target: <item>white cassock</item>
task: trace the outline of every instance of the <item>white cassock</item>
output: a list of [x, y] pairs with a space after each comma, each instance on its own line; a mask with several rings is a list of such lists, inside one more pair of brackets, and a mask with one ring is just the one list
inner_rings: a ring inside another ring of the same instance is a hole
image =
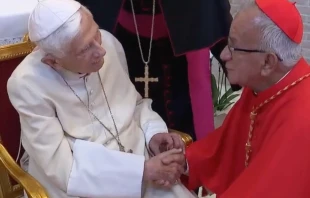
[[101, 31], [103, 40], [102, 45], [106, 50], [105, 63], [99, 72], [116, 125], [119, 132], [121, 142], [127, 150], [132, 149], [134, 154], [120, 152], [117, 143], [109, 133], [92, 115], [65, 83], [64, 78], [76, 93], [97, 117], [116, 135], [112, 119], [104, 95], [99, 78], [97, 73], [92, 73], [86, 77], [63, 70], [56, 71], [40, 61], [44, 54], [41, 50], [35, 51], [26, 57], [13, 73], [8, 82], [8, 91], [11, 102], [20, 115], [22, 144], [29, 155], [29, 161], [28, 172], [38, 180], [47, 190], [51, 198], [70, 198], [74, 197], [101, 198], [135, 198], [142, 197], [151, 198], [155, 197], [168, 198], [194, 197], [184, 186], [177, 184], [170, 190], [159, 189], [149, 184], [142, 184], [142, 180], [145, 161], [148, 157], [147, 145], [153, 135], [162, 132], [167, 132], [167, 128], [163, 120], [151, 108], [151, 100], [141, 98], [128, 76], [127, 65], [123, 48], [113, 35], [105, 31]]

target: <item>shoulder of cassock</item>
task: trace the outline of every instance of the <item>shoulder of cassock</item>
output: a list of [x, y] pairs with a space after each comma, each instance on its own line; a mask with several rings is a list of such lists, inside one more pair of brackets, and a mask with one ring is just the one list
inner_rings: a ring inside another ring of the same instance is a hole
[[[29, 86], [33, 87], [42, 85], [41, 84], [43, 80], [44, 84], [58, 80], [58, 74], [49, 66], [41, 62], [41, 60], [45, 54], [41, 49], [35, 50], [27, 56], [25, 58], [17, 67], [12, 74], [10, 78], [14, 78], [14, 80], [20, 81], [21, 84], [26, 82], [28, 87]], [[126, 64], [125, 56], [123, 48], [119, 41], [112, 34], [107, 31], [100, 29], [102, 42], [102, 46], [108, 51], [112, 51], [116, 53], [118, 59], [124, 59], [125, 61], [122, 65], [124, 70], [128, 73], [127, 62]], [[108, 56], [112, 53], [108, 53], [104, 56]], [[44, 90], [48, 90], [45, 87]]]

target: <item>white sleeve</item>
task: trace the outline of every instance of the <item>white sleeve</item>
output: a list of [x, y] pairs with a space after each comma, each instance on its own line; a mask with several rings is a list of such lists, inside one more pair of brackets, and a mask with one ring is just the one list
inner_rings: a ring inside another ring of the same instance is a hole
[[135, 119], [139, 122], [141, 127], [145, 134], [146, 139], [146, 143], [149, 144], [149, 142], [154, 135], [158, 133], [168, 133], [168, 129], [165, 123], [161, 117], [155, 112], [153, 111], [151, 105], [153, 100], [149, 99], [142, 99], [142, 98], [138, 92], [137, 94], [137, 101], [135, 115]]
[[23, 146], [31, 158], [33, 158], [52, 183], [69, 195], [81, 197], [107, 197], [111, 198], [116, 197], [140, 197], [144, 167], [144, 156], [142, 156], [110, 150], [101, 145], [85, 141], [76, 140], [71, 151], [71, 149], [58, 118], [57, 119], [55, 109], [51, 101], [47, 101], [46, 96], [43, 98], [38, 91], [32, 89], [21, 79], [10, 78], [7, 86], [10, 99], [14, 107], [19, 113], [21, 125], [23, 141]]
[[48, 99], [42, 97], [38, 91], [30, 87], [24, 80], [11, 77], [8, 81], [7, 88], [9, 97], [12, 104], [19, 114], [21, 129], [22, 144], [29, 155], [43, 171], [52, 183], [62, 190], [66, 191], [68, 179], [73, 161], [71, 150], [69, 143], [64, 135], [62, 127], [57, 118], [55, 109]]
[[110, 150], [99, 144], [87, 141], [80, 140], [76, 140], [73, 149], [74, 162], [72, 167], [72, 171], [70, 175], [68, 187], [68, 195], [74, 196], [98, 198], [107, 197], [111, 198], [118, 197], [128, 198], [141, 197], [141, 192], [145, 157], [138, 155], [112, 150]]

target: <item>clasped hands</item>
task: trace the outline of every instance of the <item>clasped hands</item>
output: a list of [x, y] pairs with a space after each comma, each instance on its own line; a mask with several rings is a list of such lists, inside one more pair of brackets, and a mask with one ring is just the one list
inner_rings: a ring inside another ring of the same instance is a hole
[[185, 157], [183, 152], [184, 150], [184, 144], [180, 136], [180, 135], [172, 133], [160, 133], [153, 136], [149, 142], [149, 146], [150, 150], [154, 156], [145, 162], [144, 177], [144, 181], [150, 181], [160, 186], [169, 187], [176, 183], [176, 182], [184, 172], [186, 168], [186, 162]]

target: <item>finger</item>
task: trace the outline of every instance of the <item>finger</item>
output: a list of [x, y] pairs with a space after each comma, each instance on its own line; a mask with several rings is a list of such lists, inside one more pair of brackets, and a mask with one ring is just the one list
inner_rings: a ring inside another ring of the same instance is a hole
[[171, 184], [174, 184], [176, 180], [180, 178], [182, 173], [177, 170], [179, 169], [175, 166], [170, 166], [168, 169], [168, 179], [165, 180], [167, 181]]
[[165, 142], [167, 146], [167, 150], [169, 150], [173, 148], [174, 148], [174, 141], [172, 135], [173, 134], [168, 133], [170, 134], [166, 134], [165, 137], [164, 142]]
[[158, 171], [155, 177], [154, 176], [155, 181], [158, 181], [156, 182], [155, 183], [155, 184], [160, 185], [164, 185], [166, 181], [167, 182], [172, 183], [170, 182], [174, 181], [175, 176], [176, 177], [174, 173], [173, 174], [172, 170], [167, 169], [167, 170]]
[[161, 159], [161, 161], [164, 165], [168, 165], [174, 162], [175, 163], [177, 163], [183, 165], [185, 162], [185, 157], [183, 153], [179, 153], [177, 154], [173, 154], [165, 157]]
[[185, 168], [184, 165], [182, 165], [177, 163], [173, 163], [169, 165], [166, 166], [168, 166], [173, 169], [171, 170], [175, 172], [175, 174], [180, 175], [181, 175], [185, 172]]
[[170, 183], [170, 182], [162, 180], [158, 180], [160, 181], [155, 181], [154, 183], [155, 185], [163, 188], [168, 189], [172, 186]]
[[159, 157], [162, 159], [166, 157], [171, 155], [178, 154], [182, 153], [182, 149], [173, 149], [169, 150], [160, 154]]
[[165, 182], [163, 185], [165, 188], [170, 188], [172, 185], [170, 182], [166, 181]]
[[[180, 147], [184, 152], [185, 150], [185, 143], [183, 141], [181, 136], [179, 135], [178, 134], [178, 139], [180, 146]], [[176, 135], [177, 135], [177, 134], [176, 133]]]
[[170, 182], [168, 183], [173, 183], [173, 181], [175, 181], [178, 176], [177, 171], [178, 170], [174, 167], [165, 166], [161, 166], [160, 170], [158, 171], [156, 175], [155, 174], [153, 180], [162, 180]]
[[184, 165], [179, 164], [175, 163], [173, 163], [172, 166], [175, 166], [177, 170], [177, 173], [181, 176], [185, 171]]
[[161, 153], [160, 148], [160, 146], [155, 144], [152, 144], [154, 145], [150, 146], [150, 150], [154, 156], [155, 156]]
[[185, 171], [185, 167], [184, 164], [176, 164], [177, 169], [181, 176]]
[[184, 146], [184, 144], [180, 135], [176, 134], [171, 134], [171, 135], [173, 139], [174, 144], [174, 148], [179, 148], [183, 150]]
[[164, 186], [166, 182], [165, 180], [156, 180], [154, 183], [159, 186]]
[[167, 167], [162, 167], [161, 172], [160, 170], [158, 175], [157, 173], [157, 180], [164, 180], [165, 182], [164, 186], [165, 184], [168, 187], [175, 184], [180, 178], [182, 173], [180, 173], [176, 166], [171, 166]]
[[168, 151], [167, 144], [166, 143], [162, 143], [159, 147], [160, 152], [162, 153], [166, 151]]

